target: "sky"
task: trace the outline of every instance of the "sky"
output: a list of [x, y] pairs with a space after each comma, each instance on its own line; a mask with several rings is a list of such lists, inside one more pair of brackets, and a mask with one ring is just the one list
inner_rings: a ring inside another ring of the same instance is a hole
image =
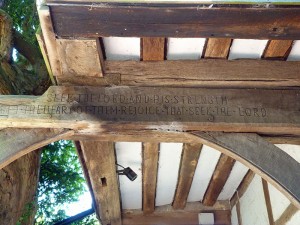
[[77, 214], [87, 210], [91, 208], [92, 206], [92, 201], [91, 197], [90, 192], [86, 191], [83, 195], [79, 197], [79, 201], [71, 204], [67, 204], [65, 205], [66, 209], [66, 214], [69, 216], [73, 216]]

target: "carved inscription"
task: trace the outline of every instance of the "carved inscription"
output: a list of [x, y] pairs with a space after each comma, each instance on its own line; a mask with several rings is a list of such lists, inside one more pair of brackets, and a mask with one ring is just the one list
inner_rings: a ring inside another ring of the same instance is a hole
[[125, 88], [100, 89], [102, 90], [93, 89], [90, 91], [85, 90], [65, 89], [59, 91], [51, 90], [33, 104], [29, 105], [0, 105], [0, 117], [24, 115], [37, 116], [45, 116], [51, 118], [66, 118], [72, 114], [75, 118], [80, 117], [80, 119], [94, 119], [118, 121], [120, 120], [129, 121], [137, 120], [146, 121], [160, 120], [163, 121], [174, 121], [191, 122], [195, 121], [208, 122], [217, 122], [228, 121], [230, 117], [239, 118], [238, 121], [257, 120], [263, 120], [268, 117], [268, 109], [263, 102], [254, 102], [250, 95], [251, 102], [249, 103], [242, 98], [236, 98], [232, 93], [226, 94], [226, 90], [222, 95], [217, 92], [201, 90], [181, 91], [186, 89], [168, 89], [167, 91], [148, 88], [144, 91]]

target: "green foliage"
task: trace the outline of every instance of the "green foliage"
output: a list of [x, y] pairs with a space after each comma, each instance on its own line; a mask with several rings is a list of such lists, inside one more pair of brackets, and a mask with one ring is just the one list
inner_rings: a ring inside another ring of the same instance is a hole
[[[38, 192], [38, 203], [39, 207], [36, 216], [36, 225], [45, 225], [52, 224], [68, 217], [63, 209], [65, 204], [77, 201], [78, 197], [85, 191], [85, 182], [75, 149], [74, 144], [70, 141], [59, 141], [46, 146], [42, 153], [39, 185]], [[78, 224], [84, 224], [88, 225], [94, 223], [87, 223], [81, 222]]]
[[13, 23], [14, 29], [18, 30], [23, 35], [26, 40], [34, 44], [38, 45], [35, 36], [35, 34], [38, 28], [39, 24], [39, 20], [37, 12], [35, 0], [4, 0], [2, 8], [7, 13], [9, 14], [13, 21]]
[[17, 222], [16, 225], [20, 225], [28, 223], [35, 209], [35, 202], [31, 202], [26, 204], [23, 210], [23, 214], [22, 215]]

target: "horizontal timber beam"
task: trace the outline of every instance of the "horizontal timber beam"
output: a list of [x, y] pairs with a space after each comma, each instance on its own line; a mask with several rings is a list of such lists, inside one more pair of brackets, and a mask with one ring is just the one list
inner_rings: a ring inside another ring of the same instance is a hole
[[262, 178], [273, 185], [287, 197], [299, 210], [300, 208], [300, 188], [299, 190], [300, 182], [300, 164], [295, 159], [274, 145], [265, 141], [256, 134], [248, 134], [246, 133], [242, 134], [215, 132], [193, 132], [193, 134], [199, 138], [199, 142], [214, 148], [240, 162], [262, 177]]
[[300, 86], [300, 62], [292, 62], [261, 60], [237, 60], [207, 59], [195, 60], [182, 60], [172, 61], [168, 60], [162, 61], [105, 61], [104, 64], [106, 74], [103, 78], [89, 77], [89, 80], [84, 76], [61, 76], [57, 77], [62, 85], [82, 85], [82, 84], [94, 86], [120, 85], [129, 86], [142, 86], [197, 87], [244, 88], [291, 88]]
[[300, 89], [288, 90], [237, 89], [172, 88], [142, 87], [50, 87], [44, 95], [39, 97], [13, 96], [0, 96], [0, 128], [12, 127], [25, 128], [63, 128], [87, 132], [122, 131], [129, 130], [133, 131], [148, 130], [179, 131], [197, 130], [202, 131], [247, 132], [260, 132], [274, 134], [286, 134], [295, 135], [300, 134]]
[[215, 225], [230, 225], [230, 206], [227, 201], [219, 201], [212, 207], [207, 207], [203, 205], [199, 202], [195, 202], [187, 203], [184, 209], [179, 210], [173, 209], [171, 205], [160, 206], [155, 209], [154, 213], [145, 215], [142, 210], [123, 210], [122, 215], [123, 225], [153, 225], [157, 224], [174, 225], [194, 225], [199, 224], [198, 218], [198, 214], [207, 212], [214, 213], [215, 221]]
[[[96, 140], [101, 141], [124, 142], [145, 142], [149, 141], [154, 142], [174, 142], [174, 141], [182, 143], [193, 143], [198, 142], [198, 139], [192, 136], [185, 132], [156, 130], [153, 130], [126, 131], [104, 131], [88, 133], [79, 131], [70, 137], [73, 140]], [[271, 143], [276, 144], [291, 144], [300, 145], [300, 135], [293, 135], [289, 136], [280, 134], [274, 135], [259, 134], [262, 138]]]
[[83, 4], [72, 2], [72, 4], [64, 4], [60, 1], [48, 0], [53, 20], [54, 29], [57, 35], [61, 37], [90, 37], [109, 36], [132, 37], [213, 37], [259, 39], [288, 39], [292, 40], [299, 39], [300, 35], [300, 25], [298, 22], [300, 19], [300, 7], [296, 6], [292, 7], [283, 6], [267, 7], [264, 5], [254, 7], [250, 5], [224, 5], [198, 4], [190, 4], [128, 3], [106, 3], [102, 4], [97, 1], [86, 2]]

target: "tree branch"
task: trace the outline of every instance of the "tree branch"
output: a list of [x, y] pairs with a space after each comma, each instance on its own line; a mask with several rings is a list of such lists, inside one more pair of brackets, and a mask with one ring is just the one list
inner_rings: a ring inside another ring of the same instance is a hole
[[21, 54], [33, 65], [42, 60], [42, 56], [38, 48], [34, 45], [26, 40], [25, 39], [21, 33], [15, 30], [14, 29], [13, 34], [14, 46], [17, 51]]

